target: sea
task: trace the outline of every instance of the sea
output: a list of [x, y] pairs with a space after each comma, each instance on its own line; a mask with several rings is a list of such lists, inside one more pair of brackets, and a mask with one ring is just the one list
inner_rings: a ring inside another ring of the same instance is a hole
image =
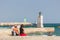
[[[55, 33], [54, 31], [53, 35], [58, 36], [60, 36], [60, 23], [44, 23], [44, 25], [43, 23], [44, 27], [54, 27], [55, 29]], [[29, 25], [23, 26], [26, 28], [36, 28], [37, 26], [37, 24], [33, 23], [31, 24], [33, 25]], [[4, 25], [5, 26], [0, 26], [0, 28], [9, 29], [11, 29], [12, 26]]]

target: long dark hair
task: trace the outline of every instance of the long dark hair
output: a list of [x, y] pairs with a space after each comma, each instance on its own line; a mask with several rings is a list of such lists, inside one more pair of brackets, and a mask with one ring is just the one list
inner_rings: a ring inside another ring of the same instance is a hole
[[20, 29], [20, 34], [24, 33], [24, 28], [23, 30], [24, 25], [22, 23]]

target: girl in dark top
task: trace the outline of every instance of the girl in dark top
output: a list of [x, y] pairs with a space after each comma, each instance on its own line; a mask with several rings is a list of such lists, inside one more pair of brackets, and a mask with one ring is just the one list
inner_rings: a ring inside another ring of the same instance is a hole
[[24, 25], [22, 24], [21, 23], [20, 31], [20, 35], [18, 36], [26, 36], [26, 34], [24, 32], [24, 28], [23, 30]]
[[23, 23], [20, 28], [20, 34], [24, 33], [24, 31], [23, 26], [24, 28]]

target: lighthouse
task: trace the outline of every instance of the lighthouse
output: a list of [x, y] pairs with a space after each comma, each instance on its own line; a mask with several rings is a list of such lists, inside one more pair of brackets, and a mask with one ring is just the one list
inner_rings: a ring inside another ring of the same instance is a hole
[[39, 14], [37, 21], [37, 26], [38, 28], [42, 28], [43, 26], [43, 16], [40, 11]]

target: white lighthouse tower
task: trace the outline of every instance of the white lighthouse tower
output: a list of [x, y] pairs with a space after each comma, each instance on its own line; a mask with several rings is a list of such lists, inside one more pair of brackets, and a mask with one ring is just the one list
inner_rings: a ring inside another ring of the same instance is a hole
[[39, 14], [37, 21], [37, 26], [38, 28], [42, 28], [43, 26], [43, 17], [40, 11]]

